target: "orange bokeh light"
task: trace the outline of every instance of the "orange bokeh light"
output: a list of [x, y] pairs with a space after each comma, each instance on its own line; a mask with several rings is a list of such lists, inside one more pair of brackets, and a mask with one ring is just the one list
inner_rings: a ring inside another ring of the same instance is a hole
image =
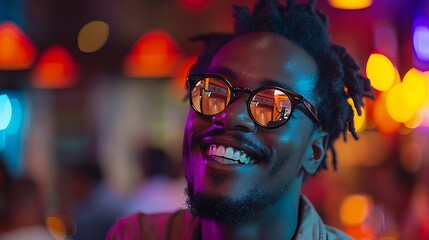
[[21, 30], [15, 23], [11, 22], [5, 22], [0, 25], [0, 70], [21, 70], [29, 68], [32, 64], [36, 55], [36, 48], [28, 37]]
[[365, 195], [353, 194], [355, 195], [350, 195], [345, 198], [342, 203], [340, 207], [340, 219], [344, 226], [357, 226], [362, 224], [364, 220], [368, 217], [369, 212], [371, 211], [372, 205], [372, 200], [370, 196]]
[[378, 97], [377, 97], [374, 103], [373, 114], [373, 120], [378, 130], [382, 133], [386, 135], [390, 135], [395, 133], [401, 126], [401, 124], [392, 119], [389, 114], [386, 107], [386, 99], [385, 94], [382, 94]]
[[196, 62], [198, 57], [197, 56], [193, 56], [186, 59], [179, 68], [179, 70], [177, 76], [171, 81], [171, 85], [172, 92], [177, 93], [175, 94], [179, 99], [183, 99], [186, 95], [186, 87], [187, 89], [186, 82], [186, 78], [189, 74], [189, 72], [191, 68], [195, 63]]
[[160, 78], [172, 76], [177, 69], [177, 65], [181, 57], [181, 51], [174, 41], [166, 32], [158, 30], [154, 30], [143, 35], [136, 43], [126, 57], [124, 63], [124, 71], [126, 76], [131, 77], [154, 78]]
[[62, 88], [67, 88], [71, 87], [76, 83], [77, 79], [77, 67], [72, 56], [64, 47], [58, 46], [53, 46], [46, 50], [42, 55], [33, 72], [31, 76], [31, 83], [34, 87], [39, 88], [47, 88], [51, 89]]

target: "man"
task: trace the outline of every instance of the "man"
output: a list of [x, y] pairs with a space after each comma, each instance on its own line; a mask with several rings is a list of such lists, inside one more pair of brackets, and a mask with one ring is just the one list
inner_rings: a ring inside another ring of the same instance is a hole
[[[359, 112], [362, 106], [362, 97], [371, 95], [371, 88], [367, 79], [357, 74], [358, 67], [343, 48], [330, 44], [325, 16], [314, 10], [314, 0], [305, 5], [296, 5], [294, 1], [288, 1], [286, 8], [274, 0], [259, 0], [252, 14], [244, 7], [235, 7], [235, 34], [217, 34], [201, 35], [194, 39], [206, 41], [206, 46], [188, 78], [189, 94], [191, 108], [186, 124], [183, 145], [183, 161], [188, 185], [186, 190], [188, 209], [169, 214], [150, 215], [138, 214], [119, 220], [109, 233], [108, 239], [200, 239], [204, 240], [269, 239], [351, 239], [344, 234], [324, 224], [310, 203], [300, 192], [305, 177], [316, 173], [325, 163], [327, 148], [333, 150], [333, 142], [340, 134], [349, 131], [357, 138], [353, 125], [353, 111], [347, 100], [350, 96]], [[333, 159], [335, 169], [335, 153]]]

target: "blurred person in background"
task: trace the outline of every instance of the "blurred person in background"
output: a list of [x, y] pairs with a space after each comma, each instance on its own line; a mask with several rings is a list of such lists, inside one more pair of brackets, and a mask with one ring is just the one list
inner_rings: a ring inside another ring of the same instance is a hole
[[26, 177], [21, 177], [23, 178], [12, 179], [7, 189], [5, 197], [5, 202], [7, 213], [7, 223], [8, 231], [4, 232], [0, 235], [0, 240], [45, 240], [54, 239], [45, 226], [45, 208], [39, 188], [34, 181]]
[[290, 0], [285, 6], [274, 0], [258, 0], [252, 13], [246, 7], [234, 6], [235, 29], [233, 34], [205, 34], [192, 38], [207, 43], [188, 77], [190, 107], [183, 142], [183, 161], [187, 183], [187, 209], [165, 214], [152, 214], [138, 213], [118, 220], [109, 232], [108, 239], [201, 239], [206, 240], [307, 239], [351, 239], [346, 234], [325, 224], [307, 198], [301, 194], [301, 187], [306, 177], [327, 166], [327, 151], [332, 150], [333, 169], [337, 165], [333, 143], [340, 136], [350, 132], [354, 138], [358, 138], [354, 127], [352, 106], [346, 101], [351, 98], [359, 114], [363, 105], [363, 96], [373, 96], [369, 81], [358, 73], [359, 68], [343, 47], [334, 44], [329, 40], [327, 18], [315, 8], [315, 0], [302, 5]]
[[64, 163], [60, 165], [58, 187], [58, 193], [60, 204], [60, 212], [69, 216], [75, 221], [76, 227], [74, 233], [69, 233], [75, 240], [88, 240], [105, 239], [108, 230], [118, 216], [122, 215], [124, 211], [122, 206], [124, 205], [120, 198], [118, 197], [104, 184], [101, 170], [95, 161], [90, 160], [80, 163]]
[[185, 201], [184, 190], [186, 185], [184, 180], [178, 172], [178, 166], [176, 167], [167, 153], [161, 149], [151, 145], [145, 145], [142, 149], [138, 151], [138, 164], [141, 168], [142, 176], [141, 182], [129, 199], [129, 202], [126, 206], [126, 214], [138, 212], [154, 213], [175, 211], [184, 207], [185, 205]]

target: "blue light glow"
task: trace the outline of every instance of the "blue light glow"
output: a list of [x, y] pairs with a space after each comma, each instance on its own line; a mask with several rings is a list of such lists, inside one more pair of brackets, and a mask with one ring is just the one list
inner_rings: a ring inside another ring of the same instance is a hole
[[7, 128], [11, 120], [12, 114], [12, 108], [11, 103], [9, 98], [6, 94], [2, 94], [1, 96], [0, 94], [0, 130], [3, 130]]
[[6, 134], [4, 130], [0, 130], [0, 152], [1, 152], [5, 149], [6, 141]]
[[21, 105], [18, 99], [16, 98], [11, 98], [10, 100], [12, 108], [12, 116], [9, 125], [6, 130], [8, 134], [16, 134], [19, 130], [21, 127], [23, 120], [23, 110]]

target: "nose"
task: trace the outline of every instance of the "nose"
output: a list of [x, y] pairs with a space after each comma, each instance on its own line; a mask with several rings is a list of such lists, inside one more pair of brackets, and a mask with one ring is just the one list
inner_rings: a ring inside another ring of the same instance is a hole
[[222, 111], [212, 116], [212, 123], [222, 127], [229, 130], [236, 130], [248, 132], [251, 132], [255, 130], [256, 126], [254, 122], [249, 115], [247, 108], [247, 103], [245, 97], [239, 97], [234, 100], [228, 107]]

